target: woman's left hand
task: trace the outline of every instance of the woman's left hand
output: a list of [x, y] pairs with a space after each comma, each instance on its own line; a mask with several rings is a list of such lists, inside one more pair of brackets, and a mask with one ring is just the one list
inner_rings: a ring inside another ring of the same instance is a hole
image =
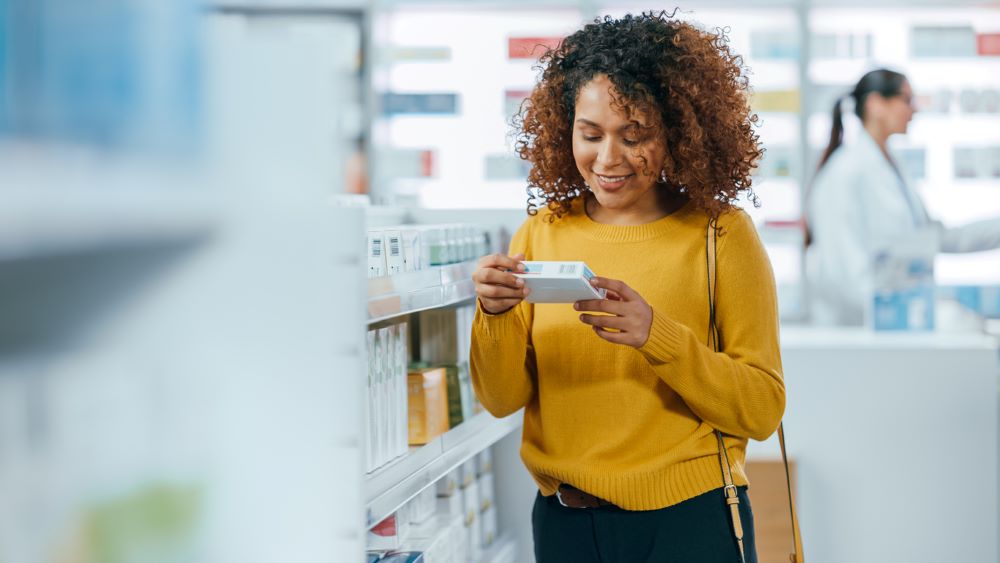
[[597, 335], [609, 342], [628, 345], [638, 348], [644, 345], [648, 339], [653, 317], [652, 307], [638, 293], [622, 281], [605, 278], [593, 277], [590, 283], [596, 288], [607, 289], [607, 299], [584, 300], [576, 302], [573, 307], [579, 311], [608, 313], [609, 315], [580, 314], [580, 320], [584, 323], [592, 326]]

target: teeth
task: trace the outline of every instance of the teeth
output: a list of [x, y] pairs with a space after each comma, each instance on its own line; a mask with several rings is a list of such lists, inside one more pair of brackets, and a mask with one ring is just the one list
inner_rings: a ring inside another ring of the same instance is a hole
[[625, 176], [611, 177], [598, 175], [599, 178], [606, 183], [613, 183], [621, 181], [629, 177], [630, 176]]

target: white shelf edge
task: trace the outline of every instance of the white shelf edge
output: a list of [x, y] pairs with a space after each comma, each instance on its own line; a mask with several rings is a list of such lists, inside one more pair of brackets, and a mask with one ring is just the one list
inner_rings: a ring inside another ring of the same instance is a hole
[[433, 267], [428, 270], [406, 273], [369, 280], [368, 315], [368, 325], [421, 311], [454, 305], [472, 299], [475, 294], [474, 284], [471, 279], [475, 264], [474, 260], [459, 263]]
[[520, 427], [522, 423], [522, 410], [502, 419], [497, 419], [487, 412], [480, 413], [421, 448], [366, 477], [365, 481], [366, 513], [366, 529], [374, 526], [424, 489], [473, 456]]

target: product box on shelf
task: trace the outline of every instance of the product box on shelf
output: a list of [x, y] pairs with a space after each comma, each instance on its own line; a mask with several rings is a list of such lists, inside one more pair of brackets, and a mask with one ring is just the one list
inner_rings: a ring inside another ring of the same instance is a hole
[[413, 526], [412, 522], [414, 510], [412, 501], [404, 503], [396, 512], [396, 523], [398, 532], [398, 536], [401, 542], [410, 535], [410, 532]]
[[492, 448], [486, 448], [477, 454], [476, 458], [476, 471], [479, 476], [492, 472], [493, 466]]
[[402, 552], [397, 551], [386, 554], [383, 558], [377, 561], [380, 563], [430, 563], [425, 557], [424, 553], [420, 551], [410, 551]]
[[455, 493], [448, 496], [438, 496], [436, 504], [436, 511], [441, 514], [456, 516], [464, 516], [464, 509], [463, 498], [460, 491], [456, 490]]
[[476, 478], [476, 463], [474, 459], [469, 459], [461, 464], [460, 468], [459, 481], [460, 487], [463, 488], [467, 487], [474, 483]]
[[409, 444], [414, 445], [423, 445], [447, 431], [448, 427], [446, 376], [444, 369], [440, 368], [411, 369], [408, 375], [408, 426]]
[[376, 399], [377, 419], [377, 461], [379, 466], [384, 465], [390, 457], [389, 441], [391, 437], [390, 428], [393, 413], [390, 408], [389, 391], [390, 370], [389, 365], [390, 355], [394, 345], [390, 340], [390, 331], [388, 327], [382, 327], [377, 330], [376, 342], [377, 356], [377, 395]]
[[531, 303], [571, 303], [582, 300], [603, 299], [606, 293], [605, 289], [596, 289], [589, 282], [595, 276], [584, 262], [524, 261], [525, 272], [513, 274], [524, 281], [525, 287], [530, 288], [531, 292], [526, 299]]
[[431, 486], [418, 493], [408, 504], [410, 508], [409, 517], [410, 524], [418, 525], [423, 524], [435, 515], [437, 506], [437, 502], [436, 487]]
[[468, 532], [465, 527], [463, 518], [460, 514], [449, 516], [449, 529], [451, 533], [451, 537], [449, 544], [452, 550], [451, 555], [453, 560], [457, 563], [462, 563], [468, 551], [467, 542], [468, 544]]
[[446, 364], [438, 365], [430, 365], [425, 362], [415, 362], [410, 364], [411, 369], [416, 369], [439, 368], [445, 370], [445, 376], [447, 392], [448, 416], [448, 428], [454, 428], [460, 424], [464, 419], [464, 412], [463, 397], [467, 395], [461, 387], [462, 383], [459, 366]]
[[461, 383], [459, 375], [459, 367], [455, 365], [438, 366], [446, 370], [448, 402], [449, 428], [454, 428], [463, 422], [463, 407], [462, 400]]
[[458, 364], [459, 357], [457, 315], [456, 308], [446, 308], [421, 312], [419, 316], [420, 346], [420, 360], [430, 365]]
[[394, 368], [394, 381], [395, 411], [397, 415], [394, 428], [395, 444], [395, 456], [406, 455], [408, 447], [408, 392], [407, 388], [408, 378], [408, 360], [407, 353], [408, 331], [408, 324], [404, 322], [396, 325], [395, 349], [396, 353]]
[[471, 525], [480, 511], [479, 490], [478, 481], [473, 481], [467, 486], [462, 488], [461, 492], [463, 500], [463, 507], [467, 525]]
[[376, 278], [385, 276], [387, 273], [387, 265], [384, 246], [384, 237], [382, 231], [369, 231], [367, 239], [368, 243], [368, 278]]
[[429, 563], [465, 563], [466, 549], [464, 537], [466, 533], [461, 517], [457, 517], [440, 514], [418, 526], [414, 526], [409, 537], [405, 538], [401, 543], [400, 551], [417, 552], [423, 553], [425, 560]]
[[490, 546], [496, 538], [497, 534], [497, 516], [495, 508], [491, 508], [481, 513], [480, 523], [481, 527], [481, 541], [484, 548]]
[[375, 343], [376, 331], [369, 330], [367, 334], [368, 373], [366, 389], [367, 397], [365, 403], [366, 421], [365, 444], [365, 459], [366, 469], [369, 473], [377, 467], [375, 439], [376, 433], [376, 411], [375, 407], [376, 391], [375, 377], [376, 361], [376, 348]]
[[387, 268], [387, 275], [396, 275], [402, 273], [405, 268], [403, 253], [403, 247], [401, 234], [399, 230], [389, 230], [384, 232], [384, 240]]
[[429, 266], [429, 256], [426, 264], [423, 255], [421, 251], [420, 230], [410, 227], [406, 227], [401, 229], [403, 252], [404, 271], [410, 272], [425, 269]]
[[437, 496], [442, 497], [449, 497], [454, 495], [459, 490], [459, 469], [455, 468], [447, 473], [437, 481], [436, 488]]
[[470, 520], [468, 520], [465, 529], [467, 533], [467, 556], [468, 560], [475, 561], [481, 557], [482, 553], [482, 527], [480, 521], [479, 514], [477, 514]]
[[494, 477], [492, 473], [487, 473], [480, 476], [478, 480], [478, 490], [480, 501], [480, 511], [485, 511], [491, 508], [495, 505], [495, 490]]

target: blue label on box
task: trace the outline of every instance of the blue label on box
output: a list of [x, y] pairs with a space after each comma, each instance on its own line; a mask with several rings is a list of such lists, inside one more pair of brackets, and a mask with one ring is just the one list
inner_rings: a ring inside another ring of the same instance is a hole
[[910, 330], [914, 331], [933, 330], [934, 326], [934, 292], [933, 287], [920, 287], [899, 291], [884, 291], [876, 292], [874, 299], [874, 330]]
[[593, 278], [595, 277], [591, 270], [585, 264], [584, 266], [584, 270], [583, 274], [585, 278], [589, 281]]

